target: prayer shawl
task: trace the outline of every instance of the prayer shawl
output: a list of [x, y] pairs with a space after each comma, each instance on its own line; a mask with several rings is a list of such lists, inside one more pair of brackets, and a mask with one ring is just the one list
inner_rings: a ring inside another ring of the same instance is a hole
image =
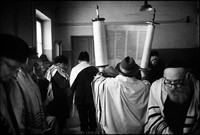
[[[145, 133], [150, 134], [172, 134], [172, 132], [169, 128], [164, 119], [165, 117], [163, 112], [164, 108], [164, 104], [167, 97], [167, 92], [163, 89], [163, 83], [164, 79], [162, 78], [153, 83], [150, 90], [149, 100], [147, 113], [145, 127]], [[200, 94], [199, 93], [199, 81], [194, 79], [193, 77], [188, 77], [190, 76], [186, 75], [186, 80], [189, 84], [194, 89], [194, 93], [188, 110], [183, 130], [183, 133], [191, 133], [192, 129], [194, 131], [197, 126], [197, 123], [195, 123], [196, 120], [200, 118], [199, 103]]]
[[46, 104], [47, 104], [54, 99], [53, 91], [52, 86], [51, 79], [56, 73], [57, 72], [67, 80], [69, 80], [69, 76], [65, 70], [61, 67], [61, 63], [59, 63], [52, 65], [46, 72], [45, 77], [49, 82], [49, 84], [47, 94]]
[[70, 87], [71, 87], [77, 76], [82, 70], [86, 68], [92, 66], [85, 61], [83, 61], [77, 65], [73, 68], [72, 69], [70, 76]]
[[133, 77], [127, 77], [120, 75], [119, 75], [114, 78], [106, 78], [100, 75], [97, 75], [94, 79], [92, 83], [93, 93], [93, 97], [96, 109], [97, 119], [97, 120], [101, 125], [107, 134], [142, 134], [143, 132], [146, 111], [147, 107], [149, 91], [149, 86], [146, 85], [141, 81]]
[[[42, 104], [40, 91], [38, 87], [32, 79], [30, 75], [29, 74], [25, 74], [21, 69], [18, 74], [17, 80], [21, 88], [21, 92], [22, 98], [18, 99], [14, 99], [17, 101], [14, 102], [20, 102], [18, 101], [17, 100], [22, 100], [24, 103], [24, 109], [26, 116], [24, 119], [22, 114], [15, 116], [21, 116], [19, 117], [18, 117], [18, 121], [21, 128], [24, 126], [28, 127], [31, 129], [29, 130], [35, 129], [44, 130], [46, 127], [44, 111], [43, 104]], [[22, 119], [26, 120], [23, 123]], [[22, 113], [24, 112], [19, 112]]]
[[[12, 79], [9, 84], [10, 88], [10, 94], [9, 94], [11, 102], [11, 105], [13, 109], [18, 125], [20, 133], [21, 134], [25, 134], [27, 130], [29, 134], [30, 133], [39, 133], [39, 134], [44, 130], [46, 125], [45, 124], [44, 110], [43, 109], [40, 95], [39, 90], [36, 84], [32, 81], [30, 76], [28, 74], [27, 76], [21, 71], [20, 70], [17, 78], [17, 82], [16, 80]], [[0, 113], [1, 111], [1, 119], [5, 120], [4, 121], [4, 123], [8, 128], [12, 134], [16, 134], [14, 128], [13, 129], [13, 124], [10, 117], [8, 112], [6, 96], [5, 91], [2, 85], [0, 84], [1, 99], [0, 100], [1, 108]]]
[[[5, 90], [2, 83], [0, 81], [0, 105], [1, 121], [5, 128], [6, 127], [8, 128], [3, 130], [8, 130], [8, 133], [15, 134], [16, 134], [13, 121], [11, 120], [11, 116], [9, 115], [8, 106], [7, 98], [10, 98], [6, 96]], [[9, 85], [10, 85], [10, 94], [11, 104], [13, 108], [15, 115], [19, 121], [23, 121], [22, 116], [22, 112], [24, 108], [23, 104], [22, 95], [17, 83], [14, 81], [12, 79]], [[24, 124], [20, 125], [20, 126], [22, 130], [21, 132], [23, 132], [23, 125]]]
[[[72, 86], [76, 78], [81, 71], [86, 68], [91, 66], [92, 65], [88, 64], [89, 63], [85, 61], [81, 61], [80, 63], [73, 68], [72, 69], [70, 75], [70, 88]], [[72, 116], [74, 116], [76, 111], [77, 111], [77, 109], [75, 105], [75, 94], [73, 95], [72, 104], [72, 113], [71, 111]]]
[[53, 65], [46, 71], [45, 78], [49, 81], [51, 81], [51, 79], [55, 74], [57, 72], [62, 76], [68, 80], [69, 80], [69, 76], [66, 72], [60, 65], [62, 63], [58, 63], [54, 65]]

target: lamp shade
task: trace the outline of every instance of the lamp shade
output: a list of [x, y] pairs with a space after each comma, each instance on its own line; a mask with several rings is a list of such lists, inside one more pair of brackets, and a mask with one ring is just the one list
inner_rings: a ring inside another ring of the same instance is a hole
[[140, 11], [152, 11], [153, 10], [152, 6], [148, 4], [147, 0], [145, 0], [145, 2], [143, 6], [141, 6]]

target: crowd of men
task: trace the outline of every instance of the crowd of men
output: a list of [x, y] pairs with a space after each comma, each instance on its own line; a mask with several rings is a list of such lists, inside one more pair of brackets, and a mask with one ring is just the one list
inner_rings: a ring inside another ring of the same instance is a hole
[[101, 134], [200, 134], [200, 103], [199, 80], [189, 71], [181, 60], [177, 60], [169, 61], [164, 64], [160, 61], [157, 52], [152, 52], [149, 61], [149, 69], [146, 77], [141, 77], [140, 72], [140, 67], [132, 57], [127, 56], [114, 67], [109, 65], [100, 70], [96, 67], [89, 64], [90, 57], [87, 51], [80, 52], [78, 59], [78, 64], [72, 68], [70, 74], [67, 73], [68, 63], [68, 58], [63, 55], [55, 57], [51, 63], [44, 54], [39, 58], [35, 49], [31, 47], [21, 38], [7, 34], [0, 34], [0, 41], [4, 43], [0, 51], [0, 117], [0, 123], [1, 133], [6, 134], [62, 134], [65, 127], [66, 121], [71, 116], [72, 104], [76, 105], [78, 111], [80, 123], [80, 131], [84, 134], [96, 134], [97, 124], [100, 124], [102, 129]]

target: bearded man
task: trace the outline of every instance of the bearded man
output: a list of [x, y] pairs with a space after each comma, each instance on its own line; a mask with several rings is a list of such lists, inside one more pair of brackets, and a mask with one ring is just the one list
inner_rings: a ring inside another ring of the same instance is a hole
[[174, 60], [167, 63], [164, 69], [164, 73], [163, 77], [153, 83], [150, 89], [150, 93], [149, 97], [148, 108], [146, 117], [145, 134], [183, 134], [187, 133], [192, 134], [199, 134], [200, 128], [199, 120], [200, 116], [200, 105], [199, 101], [200, 97], [199, 88], [199, 80], [196, 80], [193, 75], [189, 73], [181, 61], [176, 61]]

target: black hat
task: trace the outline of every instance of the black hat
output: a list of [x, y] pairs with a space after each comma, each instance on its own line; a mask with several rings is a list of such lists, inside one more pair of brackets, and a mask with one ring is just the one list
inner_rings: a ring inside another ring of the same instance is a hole
[[63, 63], [67, 65], [68, 63], [68, 58], [64, 55], [58, 55], [60, 56], [56, 56], [54, 59], [54, 63], [56, 64], [57, 63]]
[[136, 75], [139, 71], [139, 66], [135, 63], [134, 59], [128, 56], [125, 58], [119, 63], [117, 65], [115, 68], [117, 70], [123, 75], [125, 76], [132, 77]]
[[46, 54], [41, 54], [39, 58], [42, 62], [49, 62], [49, 59], [48, 59]]
[[30, 56], [37, 55], [38, 55], [37, 51], [35, 46], [29, 46], [30, 50]]
[[2, 34], [1, 32], [0, 37], [0, 41], [2, 44], [2, 46], [0, 50], [0, 56], [2, 56], [10, 59], [15, 60], [19, 62], [24, 63], [29, 55], [30, 53], [30, 49], [28, 45], [25, 41], [18, 37], [12, 35], [6, 34]]
[[89, 61], [89, 55], [87, 51], [84, 51], [80, 52], [78, 59], [78, 60], [85, 61]]
[[155, 50], [153, 50], [150, 52], [150, 56], [157, 56], [158, 57], [159, 56], [159, 52]]

